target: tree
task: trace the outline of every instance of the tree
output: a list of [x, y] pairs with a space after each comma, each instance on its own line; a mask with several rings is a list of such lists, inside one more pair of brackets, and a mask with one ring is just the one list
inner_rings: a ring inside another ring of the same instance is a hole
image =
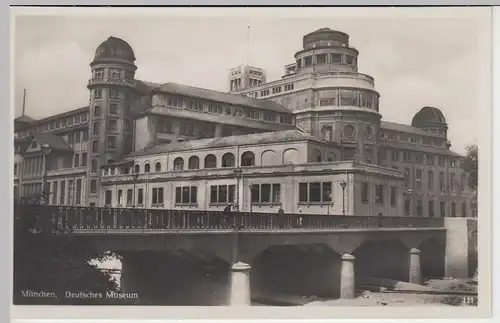
[[466, 147], [466, 154], [463, 160], [461, 165], [463, 169], [469, 176], [468, 183], [470, 188], [477, 192], [478, 182], [478, 147], [475, 143]]
[[[91, 259], [106, 257], [110, 255], [101, 255], [89, 245], [82, 242], [71, 235], [54, 228], [53, 221], [50, 213], [44, 212], [47, 207], [31, 203], [15, 205], [14, 212], [15, 217], [14, 226], [14, 304], [19, 305], [70, 305], [127, 304], [123, 300], [105, 299], [106, 292], [118, 292], [118, 286], [109, 273], [104, 273], [94, 265], [88, 264]], [[101, 293], [102, 297], [86, 298], [82, 297], [66, 298], [67, 292], [75, 293], [84, 292]], [[29, 297], [29, 291], [37, 292], [54, 293], [58, 298], [38, 297]]]

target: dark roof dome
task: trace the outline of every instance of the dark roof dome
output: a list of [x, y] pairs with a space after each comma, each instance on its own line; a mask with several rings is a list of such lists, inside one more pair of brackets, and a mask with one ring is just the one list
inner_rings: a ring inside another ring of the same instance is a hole
[[100, 44], [97, 48], [95, 53], [94, 62], [101, 60], [116, 59], [128, 61], [132, 63], [135, 61], [135, 56], [133, 51], [130, 45], [125, 41], [119, 38], [111, 36], [105, 41]]
[[416, 113], [412, 120], [412, 126], [420, 128], [439, 127], [447, 127], [446, 120], [442, 112], [438, 108], [432, 107], [424, 107], [417, 113]]
[[335, 30], [328, 28], [321, 28], [307, 34], [303, 38], [303, 48], [307, 49], [315, 47], [328, 46], [332, 44], [343, 46], [349, 46], [349, 35], [343, 32]]

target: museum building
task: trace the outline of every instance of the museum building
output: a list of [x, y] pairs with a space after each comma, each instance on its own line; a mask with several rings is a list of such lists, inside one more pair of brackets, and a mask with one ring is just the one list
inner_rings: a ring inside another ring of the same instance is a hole
[[236, 211], [277, 212], [280, 208], [287, 213], [404, 216], [473, 217], [472, 192], [468, 185], [467, 175], [460, 167], [461, 155], [450, 150], [451, 144], [447, 137], [448, 126], [442, 111], [433, 107], [422, 107], [408, 125], [384, 121], [379, 111], [379, 96], [372, 77], [358, 72], [358, 51], [350, 46], [348, 34], [324, 28], [303, 36], [303, 49], [294, 54], [294, 63], [286, 65], [282, 79], [267, 82], [265, 70], [250, 65], [230, 69], [227, 93], [173, 83], [158, 84], [135, 79], [135, 56], [130, 44], [112, 36], [99, 45], [90, 64], [92, 75], [88, 83], [90, 98], [88, 106], [39, 120], [23, 115], [15, 120], [14, 196], [25, 197], [47, 192], [46, 203], [53, 205], [150, 208], [190, 210], [223, 210], [229, 203]]

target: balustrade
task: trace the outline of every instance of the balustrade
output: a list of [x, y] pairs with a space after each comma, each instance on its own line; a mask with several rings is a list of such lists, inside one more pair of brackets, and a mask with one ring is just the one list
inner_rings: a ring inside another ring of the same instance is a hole
[[105, 208], [54, 206], [26, 204], [15, 204], [15, 217], [30, 217], [33, 225], [40, 229], [46, 229], [50, 228], [73, 232], [98, 231], [161, 231], [194, 230], [285, 230], [308, 229], [312, 230], [329, 229], [413, 228], [444, 228], [444, 218], [406, 217], [361, 216], [297, 214], [258, 213], [242, 212], [194, 211], [128, 208]]

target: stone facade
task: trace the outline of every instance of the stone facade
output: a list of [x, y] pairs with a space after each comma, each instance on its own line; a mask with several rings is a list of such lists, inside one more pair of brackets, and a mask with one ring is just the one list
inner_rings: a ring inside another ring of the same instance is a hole
[[25, 197], [44, 191], [48, 193], [47, 204], [212, 210], [223, 209], [230, 203], [239, 210], [269, 212], [278, 211], [319, 214], [449, 216], [471, 216], [471, 191], [467, 185], [467, 176], [459, 166], [461, 156], [451, 151], [447, 135], [448, 126], [439, 108], [425, 107], [416, 114], [410, 125], [382, 121], [379, 111], [379, 95], [372, 77], [358, 72], [358, 51], [350, 47], [348, 34], [324, 28], [304, 36], [304, 46], [295, 55], [295, 63], [285, 65], [285, 75], [279, 80], [267, 82], [264, 70], [254, 67], [239, 67], [230, 72], [231, 93], [224, 93], [173, 83], [160, 84], [137, 80], [134, 51], [124, 40], [111, 37], [99, 45], [91, 65], [92, 76], [87, 86], [90, 92], [89, 106], [40, 120], [21, 117], [16, 122], [14, 195]]

